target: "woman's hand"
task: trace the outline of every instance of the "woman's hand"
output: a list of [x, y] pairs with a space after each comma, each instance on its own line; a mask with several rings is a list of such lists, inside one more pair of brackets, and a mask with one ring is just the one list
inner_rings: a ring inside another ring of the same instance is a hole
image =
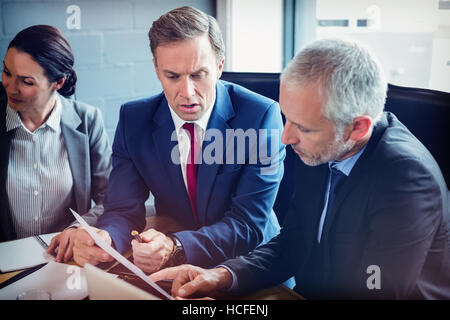
[[66, 263], [72, 258], [73, 254], [74, 238], [77, 228], [75, 227], [71, 227], [66, 229], [57, 235], [53, 237], [49, 246], [46, 252], [49, 254], [53, 254], [57, 248], [56, 262], [62, 262]]

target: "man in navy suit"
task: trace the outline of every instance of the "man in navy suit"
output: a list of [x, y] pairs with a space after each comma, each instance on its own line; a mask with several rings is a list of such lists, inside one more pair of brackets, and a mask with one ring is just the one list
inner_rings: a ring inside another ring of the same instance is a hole
[[309, 299], [365, 299], [374, 298], [397, 299], [450, 299], [450, 228], [449, 193], [440, 169], [430, 153], [392, 113], [382, 111], [386, 96], [387, 84], [379, 65], [367, 49], [357, 43], [341, 40], [317, 40], [305, 48], [296, 56], [281, 76], [280, 106], [287, 119], [281, 140], [286, 144], [290, 144], [298, 156], [295, 194], [280, 234], [267, 244], [256, 249], [251, 254], [226, 261], [221, 267], [208, 270], [186, 265], [162, 270], [150, 277], [156, 281], [166, 277], [174, 279], [173, 294], [185, 297], [195, 292], [205, 293], [227, 287], [233, 292], [244, 293], [275, 285], [294, 275], [297, 292]]
[[[273, 101], [234, 84], [218, 81], [224, 65], [223, 41], [215, 19], [191, 7], [182, 7], [171, 11], [154, 22], [149, 32], [150, 45], [154, 58], [154, 65], [164, 92], [149, 98], [127, 103], [122, 106], [113, 146], [113, 168], [104, 205], [106, 211], [97, 222], [98, 232], [122, 253], [132, 244], [134, 263], [147, 273], [158, 270], [163, 266], [190, 263], [207, 267], [246, 253], [269, 240], [279, 232], [279, 224], [272, 209], [283, 172], [284, 146], [281, 142], [282, 123], [279, 105]], [[141, 231], [145, 228], [145, 204], [150, 192], [154, 195], [156, 214], [171, 217], [187, 229], [180, 232], [164, 234], [152, 229], [141, 234], [142, 244], [131, 238], [130, 231], [134, 229]], [[111, 257], [94, 245], [87, 233], [80, 229], [75, 240], [74, 259], [79, 264], [109, 261]]]

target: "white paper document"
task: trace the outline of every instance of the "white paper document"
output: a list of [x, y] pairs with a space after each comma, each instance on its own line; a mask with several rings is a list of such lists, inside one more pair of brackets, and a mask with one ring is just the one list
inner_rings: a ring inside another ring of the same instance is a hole
[[[36, 238], [32, 237], [9, 241], [0, 243], [0, 272], [9, 272], [29, 268], [44, 263], [55, 260], [54, 257], [45, 253], [46, 249], [42, 246]], [[49, 245], [53, 237], [59, 233], [55, 233], [47, 234], [39, 236]]]
[[80, 300], [88, 296], [88, 294], [85, 274], [83, 269], [77, 266], [53, 262], [50, 262], [38, 270], [7, 286], [0, 290], [0, 300], [15, 300], [18, 295], [27, 291], [38, 289], [51, 293], [51, 300]]
[[75, 210], [70, 209], [70, 210], [78, 222], [85, 228], [88, 233], [94, 240], [97, 245], [104, 250], [113, 257], [120, 263], [123, 265], [152, 287], [162, 294], [164, 296], [170, 300], [174, 300], [174, 298], [169, 295], [160, 287], [156, 283], [149, 279], [145, 273], [118, 252], [107, 243], [91, 228], [81, 216], [74, 211]]
[[84, 267], [87, 282], [89, 298], [91, 300], [160, 300], [159, 298], [121, 279], [117, 278], [118, 276], [114, 274], [108, 273], [96, 267], [86, 263]]

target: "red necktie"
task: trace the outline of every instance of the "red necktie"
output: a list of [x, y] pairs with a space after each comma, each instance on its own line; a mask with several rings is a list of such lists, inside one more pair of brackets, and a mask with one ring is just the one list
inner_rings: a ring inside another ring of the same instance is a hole
[[196, 201], [197, 197], [197, 178], [198, 164], [195, 163], [195, 158], [198, 153], [199, 149], [199, 145], [197, 141], [195, 130], [194, 123], [184, 123], [183, 128], [189, 132], [190, 140], [190, 151], [186, 167], [186, 174], [187, 186], [189, 198], [195, 221], [199, 226], [199, 218], [198, 218]]

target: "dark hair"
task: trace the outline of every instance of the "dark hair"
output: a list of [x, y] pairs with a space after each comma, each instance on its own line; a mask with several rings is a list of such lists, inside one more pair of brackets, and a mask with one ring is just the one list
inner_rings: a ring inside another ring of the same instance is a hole
[[220, 61], [224, 56], [225, 48], [221, 32], [217, 22], [215, 18], [195, 8], [188, 6], [177, 8], [163, 15], [153, 22], [152, 26], [149, 31], [150, 48], [154, 57], [158, 46], [173, 42], [192, 39], [203, 34], [208, 34], [210, 42], [216, 54], [217, 60]]
[[57, 91], [62, 95], [66, 97], [73, 95], [75, 92], [77, 77], [75, 70], [73, 68], [74, 62], [74, 58], [72, 50], [68, 42], [62, 33], [57, 28], [47, 25], [36, 25], [27, 28], [19, 32], [10, 43], [7, 49], [14, 48], [21, 52], [27, 53], [45, 70], [45, 74], [50, 82], [57, 81], [65, 77], [65, 84]]

